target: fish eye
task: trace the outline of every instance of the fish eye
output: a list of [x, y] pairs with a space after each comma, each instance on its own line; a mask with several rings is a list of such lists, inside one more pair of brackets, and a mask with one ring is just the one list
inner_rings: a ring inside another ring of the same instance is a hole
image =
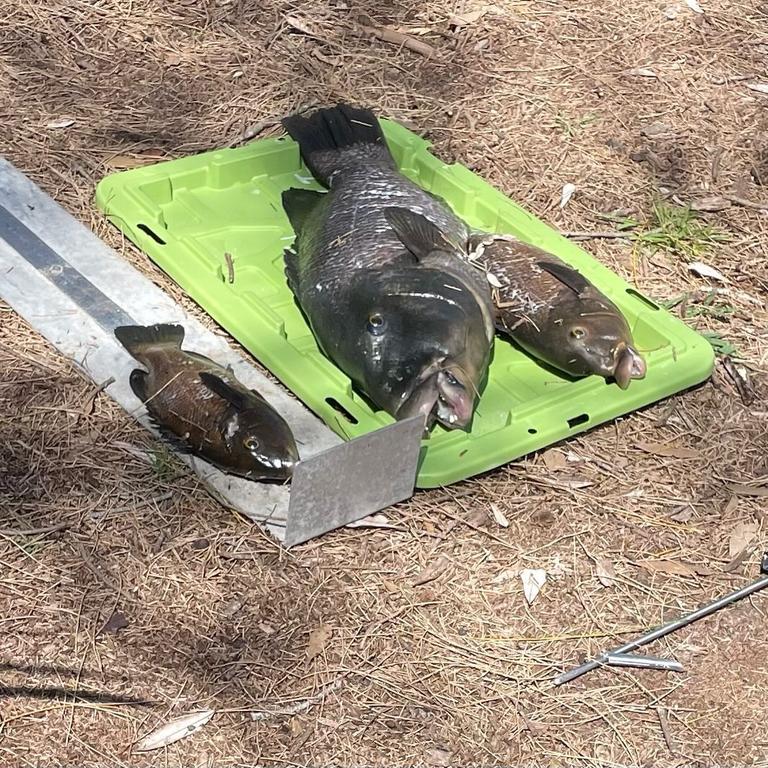
[[379, 313], [375, 312], [370, 314], [368, 318], [367, 327], [368, 332], [372, 334], [376, 334], [380, 332], [383, 328], [384, 324], [384, 317]]
[[255, 437], [251, 436], [244, 441], [244, 445], [248, 451], [255, 451], [259, 449], [260, 445], [259, 441]]
[[456, 378], [451, 372], [447, 371], [443, 371], [444, 376], [447, 383], [451, 386], [459, 386], [459, 382]]
[[570, 336], [575, 339], [582, 339], [586, 334], [586, 330], [583, 328], [578, 326], [573, 328], [570, 332]]

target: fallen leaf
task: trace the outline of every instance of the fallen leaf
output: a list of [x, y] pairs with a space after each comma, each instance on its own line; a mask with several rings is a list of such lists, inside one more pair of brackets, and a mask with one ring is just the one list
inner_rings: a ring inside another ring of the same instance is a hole
[[164, 58], [167, 65], [171, 66], [175, 66], [179, 65], [182, 61], [182, 57], [177, 53], [170, 51], [165, 54]]
[[425, 761], [428, 765], [435, 766], [438, 768], [446, 768], [450, 765], [450, 761], [452, 757], [452, 752], [441, 748], [427, 750], [425, 757]]
[[310, 632], [307, 652], [308, 660], [312, 660], [322, 652], [325, 646], [327, 641], [332, 635], [332, 629], [328, 624], [323, 624]]
[[718, 270], [708, 265], [701, 262], [688, 263], [687, 267], [690, 271], [699, 276], [716, 280], [724, 283], [726, 280], [725, 276]]
[[657, 121], [650, 124], [641, 130], [641, 134], [648, 138], [655, 138], [672, 134], [673, 130], [672, 126], [662, 122]]
[[486, 14], [488, 10], [486, 7], [478, 10], [452, 16], [449, 20], [449, 25], [456, 27], [461, 27], [470, 25], [476, 22]]
[[644, 67], [635, 68], [626, 70], [626, 74], [636, 76], [650, 78], [656, 78], [657, 76], [654, 70]]
[[561, 193], [560, 208], [563, 209], [568, 203], [571, 199], [576, 190], [576, 186], [571, 183], [566, 183], [563, 187]]
[[741, 522], [736, 525], [731, 534], [729, 540], [729, 558], [732, 559], [742, 552], [752, 541], [756, 536], [758, 529], [758, 525], [753, 522]]
[[686, 0], [686, 5], [694, 12], [698, 14], [702, 14], [705, 12], [699, 4], [697, 0]]
[[579, 490], [591, 487], [594, 483], [584, 478], [577, 477], [572, 477], [560, 479], [550, 484], [554, 487], [560, 487], [567, 490]]
[[256, 627], [263, 633], [267, 635], [273, 635], [277, 631], [274, 626], [268, 623], [264, 622], [259, 622]]
[[723, 197], [717, 196], [710, 196], [691, 201], [690, 205], [691, 209], [700, 212], [716, 212], [724, 210], [731, 206], [731, 202]]
[[754, 485], [756, 486], [740, 484], [728, 484], [728, 488], [733, 494], [744, 496], [768, 496], [768, 485]]
[[384, 514], [376, 513], [346, 524], [346, 527], [351, 528], [363, 527], [380, 528], [394, 528], [395, 526], [390, 523], [388, 518]]
[[442, 574], [449, 564], [449, 560], [446, 556], [442, 555], [435, 561], [426, 566], [415, 578], [412, 582], [412, 586], [419, 586], [432, 581]]
[[696, 575], [695, 569], [681, 562], [672, 560], [662, 559], [657, 560], [649, 560], [639, 561], [635, 564], [651, 572], [658, 572], [673, 575], [677, 575], [691, 577]]
[[672, 5], [667, 7], [664, 11], [664, 15], [669, 19], [674, 19], [678, 17], [680, 10], [680, 5]]
[[115, 155], [106, 161], [107, 165], [114, 170], [120, 170], [129, 169], [155, 162], [153, 158], [131, 155]]
[[67, 118], [63, 118], [58, 120], [52, 121], [46, 124], [46, 129], [64, 129], [72, 126], [76, 122], [75, 119]]
[[671, 457], [684, 459], [701, 458], [701, 453], [695, 449], [658, 443], [638, 443], [637, 447], [644, 451], [653, 455], [665, 457]]
[[754, 91], [764, 94], [768, 94], [768, 84], [764, 83], [746, 83], [746, 87]]
[[312, 28], [302, 19], [296, 16], [291, 15], [287, 15], [283, 18], [287, 24], [298, 31], [311, 36], [315, 34]]
[[129, 622], [123, 614], [119, 612], [114, 612], [105, 624], [102, 629], [103, 632], [114, 633], [129, 626]]
[[615, 572], [613, 564], [608, 558], [598, 558], [596, 561], [596, 574], [599, 581], [606, 588], [612, 587], [615, 583]]
[[142, 752], [155, 750], [169, 745], [195, 732], [211, 720], [214, 714], [214, 710], [203, 710], [174, 719], [144, 737], [135, 747], [135, 751]]
[[503, 288], [502, 284], [499, 280], [493, 273], [487, 271], [486, 275], [488, 283], [495, 288]]
[[542, 452], [542, 458], [547, 468], [551, 471], [556, 471], [565, 468], [567, 465], [567, 457], [560, 451], [556, 449], [550, 449]]
[[543, 569], [525, 569], [520, 572], [520, 576], [522, 580], [525, 598], [529, 605], [535, 600], [546, 581], [547, 572]]
[[394, 28], [397, 32], [408, 35], [425, 35], [433, 33], [434, 29], [430, 27], [410, 26], [399, 26]]
[[492, 515], [496, 523], [500, 526], [506, 528], [510, 525], [507, 518], [495, 504], [491, 503], [490, 507]]

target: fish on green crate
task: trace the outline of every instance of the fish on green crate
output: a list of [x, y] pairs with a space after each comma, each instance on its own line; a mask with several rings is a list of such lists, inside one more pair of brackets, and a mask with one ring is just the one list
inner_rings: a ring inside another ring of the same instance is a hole
[[453, 233], [447, 234], [426, 217], [400, 206], [393, 206], [385, 212], [388, 221], [405, 245], [417, 256], [459, 253], [482, 272], [492, 287], [497, 330], [512, 339], [533, 357], [571, 376], [580, 377], [592, 374], [614, 379], [620, 388], [627, 389], [632, 379], [644, 378], [647, 365], [635, 346], [628, 323], [619, 309], [580, 273], [552, 254], [508, 235], [474, 232], [462, 241], [457, 241]]
[[286, 279], [323, 352], [379, 407], [398, 419], [423, 413], [428, 430], [435, 419], [448, 428], [468, 428], [486, 375], [494, 336], [493, 308], [489, 286], [483, 275], [453, 254], [438, 253], [421, 259], [405, 248], [384, 217], [384, 208], [395, 203], [428, 215], [456, 239], [469, 237], [469, 230], [448, 206], [399, 173], [376, 118], [371, 111], [342, 105], [319, 110], [308, 117], [294, 115], [282, 120], [287, 133], [297, 142], [306, 165], [327, 192], [291, 188], [283, 193], [283, 206], [296, 235], [293, 246], [285, 252]]
[[134, 369], [130, 376], [130, 386], [160, 430], [181, 442], [181, 447], [203, 458], [226, 472], [255, 480], [285, 480], [291, 476], [299, 455], [293, 435], [287, 423], [259, 393], [247, 388], [236, 379], [231, 370], [202, 355], [181, 348], [185, 333], [182, 325], [156, 324], [151, 326], [122, 326], [115, 329], [114, 335], [131, 355], [148, 370]]

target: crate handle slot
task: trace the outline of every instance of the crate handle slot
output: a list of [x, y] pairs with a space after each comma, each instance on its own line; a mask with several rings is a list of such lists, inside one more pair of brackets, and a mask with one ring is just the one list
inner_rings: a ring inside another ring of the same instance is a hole
[[567, 420], [569, 428], [574, 428], [580, 425], [587, 423], [589, 420], [589, 414], [584, 413]]
[[148, 226], [142, 223], [137, 224], [137, 228], [146, 234], [159, 245], [165, 245], [166, 241], [161, 238]]
[[643, 303], [650, 308], [654, 310], [660, 310], [659, 306], [643, 295], [637, 291], [632, 288], [627, 288], [626, 293], [634, 297], [639, 300]]
[[326, 397], [325, 400], [332, 408], [350, 423], [354, 425], [359, 424], [358, 419], [345, 408], [333, 397]]

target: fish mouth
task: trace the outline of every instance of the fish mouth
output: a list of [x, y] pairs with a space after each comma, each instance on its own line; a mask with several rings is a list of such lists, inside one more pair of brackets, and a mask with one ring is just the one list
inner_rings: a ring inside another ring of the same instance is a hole
[[288, 476], [292, 475], [294, 469], [297, 461], [292, 458], [281, 457], [272, 455], [258, 454], [260, 455], [253, 454], [254, 460], [258, 463], [260, 467], [269, 472], [273, 471], [278, 473], [282, 476]]
[[621, 343], [616, 349], [614, 357], [613, 377], [620, 388], [624, 390], [627, 389], [632, 379], [640, 379], [644, 378], [647, 368], [645, 361], [640, 354], [627, 344]]
[[401, 420], [421, 413], [425, 420], [425, 429], [428, 430], [435, 418], [448, 429], [465, 429], [471, 421], [474, 408], [474, 387], [468, 375], [462, 370], [454, 366], [437, 367], [431, 365], [422, 375], [421, 379], [396, 412], [396, 419]]
[[468, 376], [462, 371], [455, 368], [441, 370], [437, 376], [438, 399], [437, 404], [437, 419], [447, 427], [465, 429], [471, 421], [474, 409], [474, 388]]

